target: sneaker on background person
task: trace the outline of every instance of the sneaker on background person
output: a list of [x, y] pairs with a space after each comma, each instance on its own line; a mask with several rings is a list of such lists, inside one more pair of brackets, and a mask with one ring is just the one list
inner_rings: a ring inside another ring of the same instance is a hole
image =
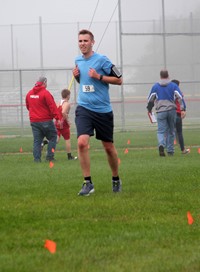
[[184, 149], [182, 152], [182, 154], [186, 154], [190, 153], [190, 149]]
[[68, 160], [77, 160], [78, 157], [76, 156], [72, 156], [71, 153], [68, 153], [67, 156], [68, 156]]
[[121, 187], [122, 183], [120, 179], [116, 181], [112, 180], [112, 191], [116, 193], [117, 192], [121, 192], [122, 186]]
[[42, 148], [50, 142], [46, 139], [45, 141], [44, 139], [41, 145], [41, 148], [44, 149]]
[[164, 148], [161, 144], [159, 147], [159, 155], [162, 157], [166, 156], [165, 155]]

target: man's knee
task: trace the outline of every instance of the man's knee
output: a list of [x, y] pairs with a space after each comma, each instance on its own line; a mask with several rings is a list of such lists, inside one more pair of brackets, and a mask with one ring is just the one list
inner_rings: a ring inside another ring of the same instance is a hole
[[83, 149], [88, 148], [88, 138], [83, 136], [79, 136], [78, 141], [78, 146], [79, 150], [85, 150]]
[[113, 144], [114, 143], [108, 142], [110, 143], [104, 143], [104, 148], [106, 152], [108, 155], [112, 155], [112, 154], [116, 153], [116, 150]]

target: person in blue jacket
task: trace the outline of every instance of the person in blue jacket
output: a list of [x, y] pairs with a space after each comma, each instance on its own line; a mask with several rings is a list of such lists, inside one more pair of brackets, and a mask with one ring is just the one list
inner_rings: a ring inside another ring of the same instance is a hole
[[[156, 110], [157, 116], [157, 123], [158, 127], [157, 130], [157, 134], [159, 153], [160, 156], [165, 156], [165, 147], [169, 156], [174, 154], [174, 133], [176, 118], [176, 100], [178, 100], [180, 105], [181, 110], [184, 110], [183, 100], [183, 96], [178, 86], [169, 79], [169, 75], [168, 70], [164, 69], [160, 71], [160, 82], [155, 83], [152, 88], [149, 94], [148, 98], [147, 109], [150, 114], [154, 105]], [[166, 137], [168, 137], [167, 142], [166, 141]]]
[[116, 193], [121, 191], [121, 179], [119, 178], [118, 167], [118, 158], [116, 149], [113, 142], [114, 119], [109, 94], [109, 84], [120, 85], [122, 84], [122, 75], [118, 70], [106, 56], [97, 53], [93, 51], [94, 39], [93, 33], [88, 30], [84, 29], [78, 32], [78, 42], [80, 50], [82, 54], [75, 59], [75, 67], [73, 70], [73, 74], [79, 84], [79, 89], [77, 103], [78, 104], [75, 113], [75, 121], [77, 130], [78, 146], [78, 152], [80, 164], [84, 180], [82, 187], [79, 193], [82, 196], [86, 196], [94, 192], [94, 187], [91, 176], [90, 169], [90, 161], [88, 145], [90, 137], [94, 135], [95, 131], [96, 139], [101, 140], [104, 149], [106, 153], [108, 162], [112, 173], [112, 190]]

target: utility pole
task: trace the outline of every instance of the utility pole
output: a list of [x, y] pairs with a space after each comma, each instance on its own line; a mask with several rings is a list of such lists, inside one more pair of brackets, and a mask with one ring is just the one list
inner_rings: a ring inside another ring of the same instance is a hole
[[166, 57], [166, 36], [165, 21], [165, 9], [164, 0], [162, 0], [162, 19], [163, 35], [163, 54], [164, 62], [164, 66], [165, 70], [167, 68]]
[[42, 18], [40, 15], [39, 20], [39, 34], [40, 48], [40, 66], [42, 70], [43, 68], [43, 41], [42, 26]]
[[[120, 59], [120, 63], [121, 73], [123, 76], [123, 54], [122, 37], [122, 26], [121, 9], [121, 0], [118, 0], [118, 12], [119, 28], [119, 45]], [[123, 83], [121, 86], [121, 123], [122, 131], [126, 130], [125, 129], [125, 118], [124, 101], [124, 92]]]

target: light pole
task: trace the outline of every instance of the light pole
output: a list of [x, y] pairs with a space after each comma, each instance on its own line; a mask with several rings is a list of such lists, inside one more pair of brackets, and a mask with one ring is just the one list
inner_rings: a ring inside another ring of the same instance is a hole
[[[122, 76], [123, 74], [123, 55], [122, 38], [122, 26], [121, 9], [121, 0], [118, 0], [118, 8], [119, 24], [119, 43], [120, 59], [120, 65]], [[121, 123], [122, 131], [126, 130], [125, 129], [125, 118], [124, 101], [124, 92], [123, 83], [121, 86], [121, 112], [122, 116], [121, 119]]]
[[40, 66], [42, 70], [43, 68], [43, 42], [42, 27], [42, 18], [40, 15], [39, 20], [39, 28], [40, 42]]
[[162, 0], [162, 24], [163, 34], [162, 32], [163, 38], [163, 54], [164, 62], [164, 66], [165, 70], [167, 68], [166, 57], [166, 36], [165, 21], [165, 9], [164, 0]]

